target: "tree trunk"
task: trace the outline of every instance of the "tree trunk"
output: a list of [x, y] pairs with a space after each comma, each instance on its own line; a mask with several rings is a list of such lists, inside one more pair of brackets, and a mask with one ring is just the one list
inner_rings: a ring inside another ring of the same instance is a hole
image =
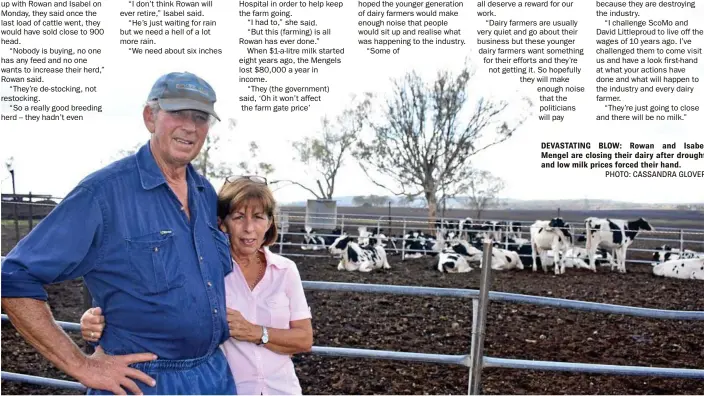
[[429, 228], [433, 233], [435, 229], [435, 223], [437, 216], [437, 199], [435, 193], [426, 191], [425, 195], [428, 206], [428, 216]]

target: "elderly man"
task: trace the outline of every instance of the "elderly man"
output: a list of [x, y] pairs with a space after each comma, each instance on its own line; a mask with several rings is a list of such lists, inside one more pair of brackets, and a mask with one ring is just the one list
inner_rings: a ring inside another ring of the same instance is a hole
[[[200, 394], [236, 394], [235, 385], [224, 354], [218, 347], [229, 336], [225, 305], [224, 278], [232, 269], [228, 240], [217, 228], [217, 201], [215, 188], [189, 164], [200, 152], [214, 118], [220, 120], [213, 108], [217, 97], [210, 85], [198, 76], [187, 73], [167, 73], [155, 82], [143, 112], [143, 120], [152, 137], [137, 153], [108, 165], [83, 179], [50, 214], [7, 255], [2, 267], [2, 306], [21, 335], [51, 362], [89, 388], [89, 393]], [[43, 285], [83, 277], [93, 298], [110, 322], [105, 329], [95, 354], [86, 356], [54, 322]]]

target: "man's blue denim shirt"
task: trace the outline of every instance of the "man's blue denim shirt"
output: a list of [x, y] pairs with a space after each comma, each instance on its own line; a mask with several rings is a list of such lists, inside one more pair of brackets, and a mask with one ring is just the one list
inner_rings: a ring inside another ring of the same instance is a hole
[[153, 352], [161, 359], [185, 359], [203, 356], [213, 352], [229, 335], [226, 317], [224, 278], [232, 269], [229, 240], [217, 227], [217, 195], [212, 185], [189, 165], [187, 169], [189, 220], [157, 165], [147, 142], [136, 154], [120, 160], [88, 176], [8, 254], [2, 266], [2, 297], [27, 297], [46, 301], [47, 295], [43, 285], [84, 277], [95, 304], [102, 308], [107, 323], [99, 343], [108, 354]]

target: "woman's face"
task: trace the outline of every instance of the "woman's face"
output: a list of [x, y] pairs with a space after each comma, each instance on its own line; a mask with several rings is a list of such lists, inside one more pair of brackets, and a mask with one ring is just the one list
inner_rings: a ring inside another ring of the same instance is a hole
[[224, 220], [222, 224], [224, 231], [228, 233], [233, 251], [236, 255], [244, 256], [253, 255], [262, 245], [264, 241], [265, 235], [271, 224], [271, 220], [259, 202], [245, 202], [245, 204], [231, 212]]

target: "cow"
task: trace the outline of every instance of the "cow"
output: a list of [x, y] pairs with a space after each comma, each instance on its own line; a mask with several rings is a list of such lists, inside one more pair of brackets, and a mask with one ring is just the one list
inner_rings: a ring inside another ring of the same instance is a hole
[[505, 238], [516, 238], [521, 239], [522, 233], [521, 231], [522, 225], [520, 222], [514, 221], [499, 221], [495, 223], [495, 226], [498, 230], [498, 240]]
[[[532, 251], [532, 246], [530, 240], [523, 238], [517, 238], [509, 237], [500, 243], [495, 241], [494, 245], [501, 248], [511, 251], [516, 252], [519, 256], [519, 257], [525, 268], [530, 268], [531, 263]], [[537, 260], [540, 261], [539, 257]]]
[[704, 258], [691, 258], [689, 259], [684, 259], [665, 261], [653, 267], [653, 274], [659, 276], [683, 279], [704, 280]]
[[385, 250], [380, 246], [372, 246], [368, 245], [362, 246], [356, 242], [352, 241], [350, 236], [343, 233], [328, 247], [330, 254], [342, 257], [336, 269], [341, 270], [365, 272], [369, 272], [375, 269], [390, 269]]
[[659, 247], [653, 255], [653, 261], [652, 265], [654, 266], [662, 262], [681, 259], [700, 258], [704, 258], [704, 253], [686, 249], [683, 251], [677, 248], [673, 248], [666, 244]]
[[462, 254], [445, 252], [440, 252], [438, 256], [438, 260], [437, 267], [438, 271], [442, 272], [451, 273], [464, 273], [469, 272], [473, 269], [469, 265], [466, 259]]
[[495, 241], [500, 241], [502, 238], [502, 231], [498, 221], [486, 221], [480, 224], [475, 224], [475, 230], [480, 231], [477, 233], [479, 238], [484, 239], [491, 239]]
[[571, 227], [561, 217], [557, 217], [550, 220], [538, 220], [532, 224], [530, 229], [531, 235], [532, 269], [535, 273], [537, 269], [536, 255], [540, 255], [541, 265], [544, 271], [547, 272], [547, 251], [552, 250], [555, 257], [554, 273], [557, 275], [564, 273], [565, 269], [564, 255], [569, 247], [573, 244], [572, 235], [569, 229]]
[[649, 222], [642, 217], [636, 220], [629, 221], [620, 219], [615, 219], [590, 217], [585, 220], [587, 243], [587, 249], [589, 253], [590, 267], [592, 271], [596, 272], [595, 259], [595, 254], [598, 248], [603, 248], [610, 252], [616, 259], [616, 266], [619, 272], [626, 273], [625, 261], [628, 247], [632, 244], [639, 231], [653, 231], [655, 230]]
[[[339, 227], [331, 231], [313, 230], [311, 227], [307, 226], [300, 231], [304, 233], [303, 240], [304, 238], [304, 243], [301, 247], [302, 250], [324, 250], [328, 246], [333, 243], [338, 236], [341, 235], [342, 231]], [[324, 235], [318, 235], [319, 232]]]
[[359, 226], [358, 229], [359, 236], [357, 242], [361, 245], [381, 246], [385, 248], [386, 246], [386, 242], [390, 240], [383, 233], [383, 229], [379, 229], [378, 231], [368, 231], [366, 226]]
[[[564, 256], [565, 264], [565, 268], [577, 268], [590, 269], [589, 262], [589, 257], [587, 249], [582, 247], [572, 247], [567, 249]], [[598, 249], [596, 261], [599, 265], [603, 265], [607, 263], [613, 265], [613, 257], [603, 249]], [[554, 265], [554, 259], [552, 251], [549, 251], [547, 255], [547, 265], [549, 266]]]
[[[491, 267], [494, 270], [505, 270], [516, 269], [523, 270], [524, 266], [517, 252], [509, 250], [494, 246], [492, 246], [492, 250]], [[483, 260], [483, 255], [479, 262], [479, 267], [481, 268]]]
[[418, 231], [414, 231], [407, 234], [403, 237], [404, 248], [407, 253], [405, 253], [405, 258], [409, 259], [414, 258], [418, 258], [426, 255], [433, 256], [437, 255], [442, 249], [442, 245], [437, 242], [436, 238], [419, 230]]

